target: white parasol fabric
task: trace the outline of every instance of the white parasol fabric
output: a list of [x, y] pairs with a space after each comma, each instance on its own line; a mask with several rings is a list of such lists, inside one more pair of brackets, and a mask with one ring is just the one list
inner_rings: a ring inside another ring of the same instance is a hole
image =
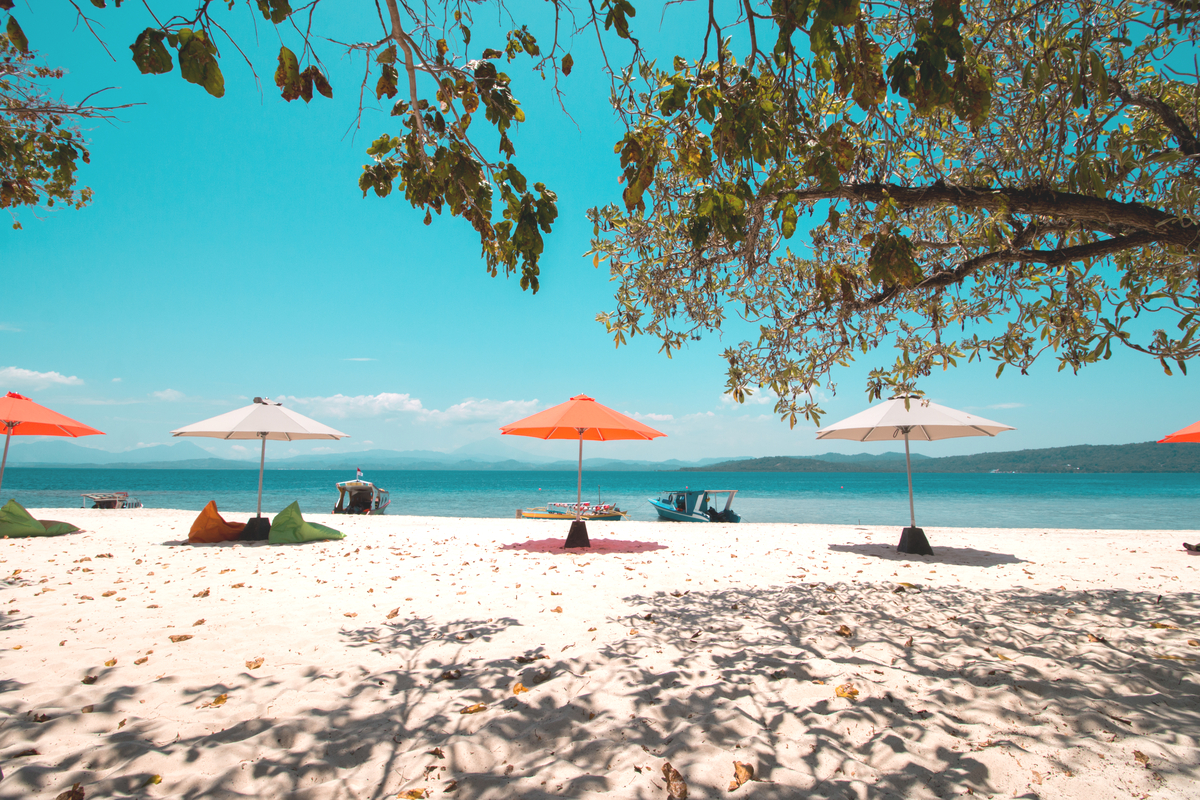
[[822, 429], [817, 434], [817, 439], [844, 439], [858, 441], [882, 441], [898, 439], [906, 433], [911, 439], [929, 441], [972, 436], [993, 436], [1004, 431], [1014, 430], [1013, 427], [915, 397], [891, 399]]
[[180, 428], [171, 432], [175, 437], [198, 437], [228, 439], [262, 439], [259, 480], [257, 516], [261, 518], [261, 502], [266, 440], [294, 441], [299, 440], [348, 438], [348, 435], [288, 409], [268, 398], [255, 397], [253, 404], [215, 417]]
[[[1007, 425], [934, 403], [923, 398], [909, 396], [893, 398], [818, 431], [816, 439], [841, 439], [865, 442], [894, 440], [902, 437], [905, 444], [906, 465], [910, 511], [911, 529], [907, 529], [901, 540], [900, 551], [927, 554], [932, 554], [927, 541], [916, 525], [909, 443], [910, 439], [929, 441], [963, 437], [982, 436], [993, 437], [999, 433], [1016, 429]], [[914, 531], [913, 538], [919, 542], [910, 550], [908, 530]]]

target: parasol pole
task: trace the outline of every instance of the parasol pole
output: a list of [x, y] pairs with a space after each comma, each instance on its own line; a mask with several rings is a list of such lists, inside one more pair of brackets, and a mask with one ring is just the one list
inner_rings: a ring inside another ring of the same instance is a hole
[[262, 441], [262, 445], [260, 459], [260, 470], [258, 486], [257, 517], [261, 519], [261, 505], [263, 478], [263, 473], [265, 465], [265, 449], [267, 437], [267, 432], [260, 432], [258, 434]]
[[581, 428], [576, 428], [579, 435], [579, 450], [578, 461], [576, 518], [578, 521], [581, 517], [582, 491], [582, 456], [583, 436], [585, 429]]
[[14, 427], [20, 422], [12, 421], [4, 421], [7, 431], [3, 453], [3, 457], [0, 461], [0, 487], [2, 487], [3, 477], [11, 437]]
[[906, 427], [901, 428], [903, 433], [905, 444], [906, 466], [908, 485], [908, 490], [910, 505], [910, 513], [911, 527], [916, 528], [913, 498], [911, 467], [909, 448], [909, 433], [912, 428]]

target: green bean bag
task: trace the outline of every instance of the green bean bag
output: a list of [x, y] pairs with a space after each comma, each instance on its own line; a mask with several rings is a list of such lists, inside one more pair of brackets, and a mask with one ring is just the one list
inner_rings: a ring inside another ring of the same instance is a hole
[[268, 540], [270, 544], [290, 544], [321, 540], [336, 540], [344, 538], [344, 533], [323, 525], [307, 522], [302, 518], [298, 500], [287, 507], [272, 519]]
[[0, 508], [0, 537], [56, 536], [79, 531], [78, 527], [69, 523], [51, 520], [41, 521], [35, 519], [18, 503], [13, 499]]

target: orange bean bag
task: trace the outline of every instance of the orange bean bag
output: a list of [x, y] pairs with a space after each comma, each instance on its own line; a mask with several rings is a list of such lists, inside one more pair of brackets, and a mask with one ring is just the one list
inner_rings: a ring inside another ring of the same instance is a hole
[[226, 522], [218, 513], [215, 501], [210, 501], [204, 508], [193, 523], [189, 532], [188, 541], [192, 543], [214, 543], [237, 540], [245, 527], [245, 523]]

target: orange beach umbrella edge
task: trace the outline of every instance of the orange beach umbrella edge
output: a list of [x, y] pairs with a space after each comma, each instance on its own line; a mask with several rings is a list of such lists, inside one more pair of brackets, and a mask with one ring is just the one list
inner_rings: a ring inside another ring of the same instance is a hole
[[1200, 420], [1159, 440], [1158, 443], [1200, 443]]

